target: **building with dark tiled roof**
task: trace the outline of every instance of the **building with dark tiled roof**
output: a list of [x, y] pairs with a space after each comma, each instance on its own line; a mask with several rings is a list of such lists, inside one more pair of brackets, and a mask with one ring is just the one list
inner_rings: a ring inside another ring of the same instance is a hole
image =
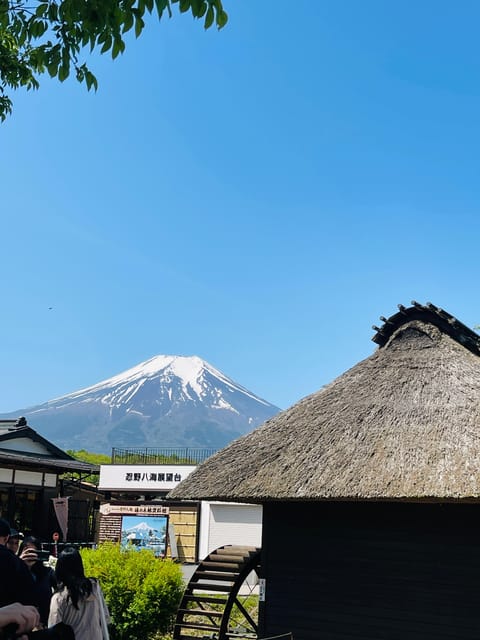
[[[64, 494], [68, 478], [75, 476], [76, 485], [84, 478], [99, 471], [99, 466], [79, 461], [66, 453], [44, 438], [27, 424], [24, 417], [17, 420], [0, 420], [0, 517], [7, 519], [14, 528], [21, 531], [30, 532], [49, 541], [53, 531], [59, 530], [59, 525], [55, 512], [52, 499]], [[91, 535], [88, 529], [88, 517], [96, 498], [94, 489], [90, 496], [82, 495], [81, 499], [74, 495], [69, 500], [70, 514], [69, 539], [86, 541]], [[79, 490], [70, 485], [70, 494], [74, 494]], [[77, 510], [81, 511], [83, 515], [78, 514]]]

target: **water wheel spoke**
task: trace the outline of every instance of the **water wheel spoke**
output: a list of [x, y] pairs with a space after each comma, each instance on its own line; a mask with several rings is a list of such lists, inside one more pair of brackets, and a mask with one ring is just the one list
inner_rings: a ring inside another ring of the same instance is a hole
[[249, 613], [243, 605], [243, 603], [237, 598], [235, 602], [236, 607], [240, 610], [244, 617], [246, 621], [250, 624], [252, 629], [256, 632], [258, 631], [258, 627], [257, 623], [253, 620]]
[[254, 547], [227, 545], [212, 552], [199, 564], [186, 589], [178, 610], [173, 635], [174, 640], [185, 640], [190, 637], [190, 630], [194, 631], [196, 638], [223, 640], [237, 639], [254, 640], [258, 638], [258, 626], [254, 618], [258, 611], [249, 611], [247, 601], [239, 599], [240, 591], [245, 592], [244, 586], [249, 587], [248, 599], [256, 604], [257, 595], [252, 595], [253, 585], [246, 580], [256, 571], [257, 577], [260, 564], [260, 549]]

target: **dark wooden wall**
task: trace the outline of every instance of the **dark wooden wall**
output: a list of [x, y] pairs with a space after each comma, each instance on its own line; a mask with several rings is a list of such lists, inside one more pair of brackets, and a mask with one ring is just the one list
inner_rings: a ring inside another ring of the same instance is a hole
[[315, 503], [269, 503], [264, 505], [263, 543], [263, 573], [266, 579], [266, 600], [260, 611], [260, 637], [292, 631], [297, 640], [480, 640], [480, 504], [376, 503]]

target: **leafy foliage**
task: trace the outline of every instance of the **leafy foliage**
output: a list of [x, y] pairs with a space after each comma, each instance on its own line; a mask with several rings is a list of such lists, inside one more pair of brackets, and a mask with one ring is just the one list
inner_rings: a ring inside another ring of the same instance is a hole
[[112, 624], [110, 636], [112, 640], [143, 640], [154, 635], [167, 632], [171, 626], [183, 592], [184, 586], [180, 566], [169, 560], [159, 560], [149, 550], [133, 551], [121, 551], [119, 546], [112, 543], [106, 543], [95, 549], [81, 549], [86, 575], [96, 577], [100, 583], [111, 614]]
[[[105, 454], [89, 452], [84, 449], [79, 450], [68, 450], [65, 452], [74, 458], [80, 461], [98, 465], [111, 463], [111, 457]], [[99, 474], [93, 474], [86, 477], [82, 476], [83, 481], [98, 485], [99, 481]], [[80, 474], [74, 472], [67, 474], [78, 481], [80, 478]]]
[[111, 464], [111, 457], [106, 454], [96, 453], [87, 451], [84, 449], [79, 450], [67, 450], [66, 452], [77, 460], [90, 463], [99, 465], [104, 464]]
[[190, 12], [194, 18], [203, 20], [204, 27], [208, 30], [214, 23], [220, 29], [227, 23], [228, 17], [222, 6], [222, 0], [0, 0], [0, 118], [2, 122], [12, 111], [12, 101], [6, 93], [7, 88], [17, 89], [22, 86], [28, 90], [39, 88], [38, 75], [47, 72], [50, 76], [63, 82], [73, 71], [78, 81], [85, 84], [88, 90], [98, 88], [97, 79], [84, 62], [80, 62], [80, 55], [85, 49], [96, 50], [102, 53], [110, 53], [113, 59], [125, 50], [125, 34], [133, 30], [137, 38], [144, 30], [146, 14], [156, 13], [159, 20], [166, 14], [172, 17], [172, 6], [177, 5], [181, 13]]

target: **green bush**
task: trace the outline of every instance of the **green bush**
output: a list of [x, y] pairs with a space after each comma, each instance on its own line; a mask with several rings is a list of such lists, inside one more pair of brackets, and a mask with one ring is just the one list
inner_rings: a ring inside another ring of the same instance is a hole
[[81, 549], [86, 575], [97, 578], [103, 590], [112, 618], [110, 640], [144, 640], [158, 633], [165, 633], [171, 626], [183, 592], [184, 586], [181, 568], [170, 560], [157, 559], [149, 550], [133, 551], [121, 551], [119, 545], [105, 542], [96, 549]]

